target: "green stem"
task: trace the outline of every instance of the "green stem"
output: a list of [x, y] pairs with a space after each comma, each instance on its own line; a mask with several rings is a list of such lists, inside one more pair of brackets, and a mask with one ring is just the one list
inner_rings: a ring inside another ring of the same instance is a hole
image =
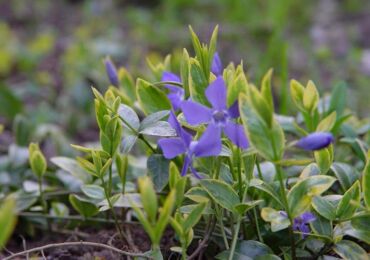
[[264, 179], [261, 169], [260, 164], [258, 159], [256, 157], [256, 163], [258, 175], [261, 180], [264, 181]]
[[238, 216], [237, 223], [236, 227], [234, 231], [232, 243], [230, 250], [229, 258], [227, 259], [231, 260], [235, 258], [233, 258], [235, 251], [236, 245], [238, 238], [239, 231], [240, 229], [241, 222], [241, 218], [242, 217]]
[[127, 237], [126, 237], [121, 228], [121, 227], [118, 222], [118, 219], [114, 210], [114, 208], [111, 202], [110, 198], [106, 185], [104, 181], [104, 179], [103, 177], [101, 178], [105, 194], [108, 204], [109, 207], [112, 213], [113, 218], [115, 223], [115, 225], [120, 235], [122, 241], [128, 241]]
[[256, 229], [259, 241], [262, 243], [264, 243], [263, 238], [261, 235], [259, 224], [259, 221], [258, 220], [256, 208], [254, 206], [253, 211], [254, 216], [256, 227]]
[[[43, 215], [47, 215], [48, 214], [47, 203], [44, 197], [44, 193], [42, 185], [42, 177], [40, 177], [38, 178], [39, 194], [40, 202], [42, 206], [43, 211]], [[51, 230], [51, 225], [49, 219], [46, 219], [47, 225], [49, 230]]]
[[216, 211], [217, 215], [217, 218], [219, 222], [221, 234], [225, 245], [226, 250], [230, 249], [229, 248], [229, 244], [227, 239], [223, 222], [223, 209], [220, 209], [216, 204], [215, 206]]

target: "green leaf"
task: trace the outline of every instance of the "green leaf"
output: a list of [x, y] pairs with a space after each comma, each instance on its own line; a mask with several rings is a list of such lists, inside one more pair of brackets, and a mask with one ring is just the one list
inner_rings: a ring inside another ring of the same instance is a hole
[[200, 181], [200, 182], [202, 186], [208, 193], [213, 200], [221, 206], [226, 209], [232, 212], [235, 212], [235, 206], [239, 204], [240, 202], [239, 198], [237, 194], [230, 185], [218, 180], [205, 179]]
[[141, 130], [140, 129], [140, 134], [147, 135], [163, 137], [170, 137], [175, 136], [177, 135], [175, 130], [171, 127], [169, 123], [165, 121], [159, 121], [157, 122], [152, 124], [145, 128]]
[[127, 135], [129, 136], [124, 136], [122, 142], [122, 153], [127, 154], [131, 151], [132, 148], [135, 144], [138, 138], [136, 135]]
[[208, 86], [209, 81], [208, 80], [205, 76], [198, 61], [196, 59], [190, 58], [190, 70], [189, 89], [191, 98], [195, 101], [205, 105], [209, 104], [205, 96], [205, 90]]
[[91, 182], [91, 175], [90, 175], [83, 169], [80, 166], [76, 160], [66, 157], [53, 157], [49, 160], [63, 170], [67, 172], [73, 176], [81, 180], [82, 180], [83, 183], [87, 183]]
[[[110, 200], [113, 205], [113, 207], [118, 208], [130, 208], [134, 206], [138, 208], [143, 208], [143, 203], [142, 205], [140, 194], [138, 193], [127, 193], [125, 194], [117, 194], [111, 197]], [[97, 205], [102, 207], [98, 210], [100, 211], [105, 211], [110, 209], [109, 204], [106, 199], [98, 203], [99, 204]]]
[[279, 194], [277, 194], [273, 188], [267, 183], [257, 179], [252, 179], [250, 182], [250, 187], [253, 187], [266, 193], [278, 203], [279, 203], [281, 207], [284, 207], [284, 205], [282, 201], [280, 199]]
[[168, 184], [169, 174], [169, 165], [170, 161], [166, 159], [163, 155], [157, 154], [153, 154], [148, 158], [147, 163], [148, 175], [150, 176], [153, 181], [156, 191], [162, 191], [167, 184]]
[[335, 110], [333, 112], [323, 119], [318, 125], [316, 129], [317, 132], [330, 132], [333, 128], [336, 122], [337, 115]]
[[303, 97], [305, 89], [304, 86], [297, 81], [295, 80], [291, 80], [290, 85], [290, 90], [292, 98], [293, 101], [298, 108], [299, 110], [304, 111], [303, 102]]
[[304, 91], [303, 96], [303, 105], [306, 110], [312, 115], [313, 111], [317, 108], [319, 100], [319, 94], [316, 87], [314, 83], [310, 80], [307, 85]]
[[341, 241], [335, 244], [333, 248], [334, 251], [340, 256], [344, 259], [352, 260], [363, 259], [368, 259], [368, 256], [365, 250], [357, 244], [355, 242], [347, 240], [341, 240]]
[[236, 204], [235, 210], [241, 215], [245, 214], [246, 212], [255, 207], [262, 202], [264, 201], [262, 200], [254, 200], [256, 201], [252, 201], [241, 203], [237, 205]]
[[320, 170], [321, 175], [322, 174], [326, 174], [328, 170], [329, 170], [332, 163], [332, 157], [329, 149], [327, 148], [326, 148], [314, 152], [314, 156], [317, 164]]
[[330, 99], [330, 103], [328, 113], [330, 113], [334, 111], [336, 111], [338, 118], [342, 116], [345, 108], [346, 106], [347, 86], [345, 82], [339, 82], [339, 83], [335, 85], [334, 89], [332, 91]]
[[272, 208], [266, 207], [261, 209], [261, 216], [264, 221], [272, 223], [271, 224], [271, 230], [272, 232], [276, 232], [288, 228], [286, 227], [290, 226], [290, 222], [288, 218], [284, 216], [278, 211]]
[[5, 245], [8, 239], [12, 233], [14, 228], [15, 228], [16, 223], [16, 219], [15, 202], [13, 199], [8, 199], [4, 201], [0, 208], [0, 249], [2, 249]]
[[[251, 84], [247, 89], [249, 103], [253, 108], [255, 112], [259, 115], [261, 119], [263, 119], [264, 123], [270, 128], [272, 127], [273, 115], [273, 109], [268, 102], [262, 95], [258, 90], [256, 87]], [[269, 94], [265, 93], [263, 94], [267, 95]], [[264, 91], [267, 92], [267, 90]]]
[[271, 128], [258, 116], [245, 95], [241, 94], [239, 97], [239, 107], [240, 113], [244, 127], [247, 133], [248, 138], [252, 147], [262, 156], [268, 160], [273, 161], [280, 160], [283, 156], [284, 151], [285, 141], [284, 133], [280, 125], [274, 120], [273, 120]]
[[367, 213], [359, 215], [353, 217], [351, 220], [351, 225], [356, 229], [365, 231], [370, 232], [370, 224], [369, 226], [370, 220], [370, 213]]
[[162, 111], [159, 111], [149, 115], [143, 119], [140, 126], [140, 130], [147, 129], [145, 128], [149, 127], [153, 125], [165, 117], [169, 115], [170, 111], [166, 110]]
[[93, 216], [97, 214], [99, 211], [96, 205], [93, 204], [84, 199], [77, 195], [71, 194], [69, 196], [69, 200], [74, 209], [82, 215], [83, 217], [88, 218]]
[[148, 216], [148, 218], [151, 223], [155, 223], [158, 207], [157, 197], [154, 189], [153, 184], [148, 176], [143, 176], [138, 179], [138, 184], [141, 197], [141, 201], [144, 209]]
[[185, 197], [186, 197], [195, 202], [200, 203], [207, 202], [211, 199], [210, 198], [207, 191], [201, 187], [194, 187], [190, 189], [189, 189], [185, 195]]
[[147, 114], [151, 114], [160, 111], [165, 110], [169, 110], [171, 109], [171, 105], [165, 93], [160, 90], [149, 83], [141, 79], [138, 79], [137, 83], [136, 92], [137, 98], [141, 108], [142, 108], [146, 115]]
[[134, 81], [132, 77], [128, 71], [125, 68], [121, 67], [118, 71], [118, 76], [120, 83], [120, 88], [119, 88], [126, 98], [128, 100], [133, 104], [136, 98], [135, 91], [135, 86]]
[[159, 217], [155, 227], [154, 226], [155, 241], [153, 241], [154, 246], [155, 245], [159, 245], [160, 240], [165, 229], [170, 219], [175, 203], [175, 199], [176, 195], [175, 190], [172, 190], [168, 195], [166, 199], [162, 208], [161, 208]]
[[333, 239], [331, 239], [333, 231], [332, 222], [318, 215], [317, 217], [316, 215], [316, 220], [310, 223], [310, 226], [311, 228], [314, 232], [315, 233], [326, 238], [326, 240], [330, 241]]
[[105, 198], [105, 194], [104, 189], [100, 186], [92, 184], [88, 185], [82, 185], [81, 188], [82, 192], [87, 196], [93, 199], [103, 199]]
[[[120, 104], [118, 111], [118, 115], [123, 119], [125, 123], [122, 123], [124, 127], [130, 129], [130, 127], [131, 127], [136, 130], [138, 130], [140, 126], [140, 121], [138, 116], [134, 110], [130, 107], [124, 104]], [[126, 125], [127, 122], [127, 124], [131, 125], [129, 126]]]
[[360, 182], [356, 181], [352, 187], [348, 190], [346, 191], [338, 205], [337, 208], [336, 214], [337, 218], [342, 219], [346, 219], [352, 217], [358, 207], [360, 203]]
[[370, 211], [370, 153], [368, 153], [367, 158], [367, 162], [363, 172], [362, 183], [362, 188], [363, 192], [364, 200], [366, 206]]
[[[240, 259], [247, 260], [256, 259], [260, 257], [262, 259], [281, 259], [276, 256], [272, 258], [269, 256], [274, 253], [273, 252], [268, 246], [260, 242], [252, 240], [244, 240], [238, 242], [235, 248], [235, 254], [234, 254], [232, 259]], [[229, 259], [230, 250], [227, 250], [216, 256], [216, 259]]]
[[207, 204], [208, 203], [203, 203], [199, 204], [195, 207], [193, 209], [188, 215], [182, 225], [185, 233], [189, 232], [191, 228], [193, 228], [199, 221], [205, 208]]
[[336, 216], [336, 210], [334, 206], [329, 200], [325, 199], [325, 197], [315, 196], [312, 200], [312, 205], [316, 212], [325, 218], [329, 220], [334, 220]]
[[262, 80], [261, 89], [261, 94], [266, 102], [267, 102], [270, 111], [274, 111], [273, 96], [272, 97], [271, 84], [271, 80], [273, 72], [273, 71], [274, 70], [270, 69], [269, 70], [264, 76]]
[[331, 185], [335, 182], [335, 178], [328, 176], [319, 175], [317, 176], [311, 176], [307, 178], [296, 183], [288, 193], [288, 199], [289, 207], [291, 210], [292, 217], [296, 217], [300, 215], [306, 211], [309, 207], [313, 196], [317, 196], [329, 189]]
[[355, 168], [350, 165], [345, 163], [335, 162], [334, 162], [331, 167], [332, 172], [333, 171], [341, 186], [343, 191], [347, 190], [352, 186], [354, 182], [360, 178], [360, 174]]

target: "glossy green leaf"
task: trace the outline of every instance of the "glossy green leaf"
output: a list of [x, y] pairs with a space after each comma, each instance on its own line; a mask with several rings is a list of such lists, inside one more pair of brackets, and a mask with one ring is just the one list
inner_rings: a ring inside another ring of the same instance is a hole
[[342, 198], [337, 207], [336, 214], [337, 218], [342, 219], [346, 219], [352, 217], [358, 207], [360, 203], [360, 182], [356, 181], [352, 187], [348, 190], [345, 193]]
[[312, 198], [312, 206], [316, 211], [319, 214], [325, 218], [329, 220], [334, 220], [336, 216], [336, 210], [333, 204], [328, 200], [324, 197], [316, 196]]
[[261, 209], [261, 216], [263, 220], [270, 223], [271, 225], [271, 231], [274, 232], [276, 232], [285, 229], [290, 226], [290, 222], [288, 218], [284, 216], [278, 211], [272, 208], [266, 207]]
[[311, 115], [316, 108], [317, 108], [319, 100], [319, 95], [317, 89], [315, 85], [312, 81], [309, 81], [304, 91], [303, 96], [303, 105], [306, 110], [307, 110]]
[[248, 99], [243, 93], [239, 97], [239, 108], [243, 124], [247, 134], [249, 140], [252, 147], [262, 156], [268, 160], [273, 161], [281, 159], [284, 153], [285, 139], [283, 131], [280, 125], [274, 120], [273, 120], [271, 129], [258, 115], [255, 110], [248, 100]]
[[368, 256], [365, 250], [357, 244], [355, 242], [347, 240], [342, 240], [334, 245], [333, 250], [340, 256], [344, 259], [352, 260], [363, 259], [368, 259]]
[[170, 161], [164, 158], [164, 156], [159, 154], [153, 154], [148, 158], [147, 163], [148, 174], [151, 178], [153, 181], [156, 191], [162, 191], [164, 187], [168, 184], [169, 174], [169, 165]]
[[333, 111], [333, 112], [323, 119], [318, 125], [316, 129], [317, 132], [330, 132], [334, 126], [336, 121], [337, 116], [335, 111]]
[[165, 121], [159, 121], [157, 122], [152, 124], [147, 127], [140, 130], [140, 134], [147, 135], [162, 137], [170, 137], [175, 136], [177, 135], [175, 130], [171, 127], [169, 123]]
[[363, 171], [362, 184], [363, 195], [365, 204], [370, 211], [370, 153], [368, 153], [367, 158], [367, 162], [365, 167]]
[[140, 106], [146, 114], [151, 114], [160, 111], [166, 110], [170, 110], [171, 109], [171, 105], [165, 93], [160, 90], [149, 83], [141, 79], [138, 79], [137, 83], [136, 92], [137, 98], [140, 105]]
[[163, 110], [165, 111], [159, 111], [149, 115], [143, 119], [140, 125], [140, 130], [146, 129], [147, 128], [153, 125], [165, 117], [169, 115], [170, 112], [167, 110]]
[[347, 190], [353, 185], [355, 181], [359, 179], [360, 175], [358, 171], [353, 167], [350, 165], [345, 163], [335, 162], [331, 165], [331, 169], [335, 175], [339, 182], [341, 186], [343, 191]]
[[365, 231], [370, 232], [370, 213], [367, 213], [363, 214], [355, 216], [351, 219], [351, 223], [354, 228], [356, 229]]
[[200, 203], [207, 202], [210, 200], [210, 196], [209, 196], [207, 191], [204, 188], [200, 187], [194, 187], [190, 189], [189, 189], [185, 195], [185, 197], [189, 198], [189, 199], [194, 201], [195, 202]]
[[202, 186], [208, 193], [211, 198], [218, 204], [224, 208], [230, 211], [235, 212], [235, 206], [237, 206], [240, 202], [239, 198], [237, 194], [230, 185], [218, 180], [205, 179], [200, 181], [200, 182]]
[[84, 217], [87, 218], [91, 217], [95, 215], [99, 212], [98, 208], [93, 204], [89, 202], [77, 195], [71, 194], [69, 196], [69, 200], [74, 209], [78, 212]]
[[196, 59], [191, 58], [190, 61], [190, 74], [189, 85], [190, 95], [193, 100], [200, 103], [205, 105], [209, 103], [208, 102], [205, 96], [205, 90], [208, 86], [209, 81], [208, 80], [205, 76], [199, 63]]
[[188, 215], [182, 225], [185, 233], [189, 232], [189, 230], [195, 226], [199, 221], [205, 208], [207, 204], [208, 203], [200, 203], [202, 204], [198, 204]]
[[325, 238], [326, 236], [326, 240], [331, 241], [331, 239], [333, 231], [332, 223], [331, 221], [324, 218], [319, 215], [317, 215], [316, 218], [316, 220], [310, 223], [310, 226], [312, 230], [314, 233], [324, 237]]
[[2, 249], [5, 245], [8, 239], [11, 235], [16, 224], [16, 220], [15, 201], [12, 199], [6, 199], [0, 207], [0, 249]]
[[326, 148], [314, 152], [314, 156], [317, 164], [320, 170], [321, 175], [322, 174], [326, 174], [328, 170], [329, 170], [332, 163], [332, 158], [330, 150], [327, 148]]
[[122, 123], [125, 128], [131, 129], [131, 127], [136, 130], [138, 130], [140, 126], [140, 123], [139, 118], [135, 111], [130, 107], [124, 104], [119, 105], [118, 114], [123, 122]]
[[[272, 253], [273, 255], [273, 251], [266, 245], [260, 242], [252, 240], [241, 240], [243, 241], [238, 241], [238, 242], [235, 248], [235, 253], [232, 258], [233, 259], [248, 260], [260, 258], [261, 259], [281, 259], [277, 257], [270, 258]], [[216, 256], [216, 259], [222, 260], [225, 259], [231, 259], [227, 257], [229, 257], [230, 252], [228, 249], [227, 251], [223, 251], [223, 252]]]
[[82, 192], [87, 196], [93, 199], [103, 199], [105, 198], [105, 194], [104, 189], [100, 186], [92, 184], [88, 185], [82, 185], [81, 188]]
[[311, 201], [313, 196], [317, 196], [329, 189], [331, 185], [335, 182], [335, 178], [328, 176], [319, 175], [317, 176], [312, 176], [298, 182], [291, 189], [288, 194], [288, 201], [292, 216], [295, 217], [300, 215], [306, 211], [310, 207]]

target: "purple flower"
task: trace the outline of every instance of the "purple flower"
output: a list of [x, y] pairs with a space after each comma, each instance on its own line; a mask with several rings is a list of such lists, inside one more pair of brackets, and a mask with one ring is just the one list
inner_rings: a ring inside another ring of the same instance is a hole
[[[301, 232], [304, 239], [310, 232], [309, 223], [315, 221], [316, 219], [315, 215], [314, 215], [310, 212], [305, 212], [299, 216], [295, 218], [294, 217], [293, 226], [293, 230]], [[284, 211], [280, 211], [280, 214], [285, 217], [288, 217], [286, 212]]]
[[226, 87], [223, 78], [219, 77], [209, 85], [205, 92], [206, 97], [211, 104], [212, 109], [198, 103], [188, 100], [182, 102], [181, 108], [188, 123], [192, 125], [198, 125], [204, 123], [208, 123], [210, 127], [220, 129], [219, 134], [211, 136], [214, 139], [221, 143], [221, 129], [225, 134], [233, 143], [245, 150], [249, 145], [243, 126], [232, 121], [232, 119], [239, 117], [238, 105], [236, 101], [231, 107], [227, 108], [226, 101]]
[[221, 76], [223, 71], [222, 63], [220, 57], [218, 53], [216, 52], [214, 55], [213, 60], [211, 66], [211, 71], [214, 75], [219, 76]]
[[[180, 109], [181, 102], [184, 100], [184, 96], [185, 94], [184, 90], [180, 87], [172, 85], [166, 84], [165, 87], [170, 91], [168, 95], [167, 96], [169, 99], [171, 103], [174, 110], [176, 111]], [[182, 83], [179, 77], [175, 74], [167, 71], [164, 71], [162, 75], [162, 81], [169, 81]]]
[[104, 59], [104, 63], [106, 70], [106, 72], [110, 81], [110, 82], [113, 86], [117, 86], [119, 85], [119, 81], [117, 71], [115, 66], [109, 57], [108, 57]]
[[193, 166], [193, 161], [195, 157], [205, 157], [214, 156], [218, 155], [221, 151], [221, 143], [213, 141], [216, 139], [210, 137], [216, 135], [220, 135], [219, 128], [213, 126], [209, 126], [200, 138], [199, 140], [193, 140], [192, 136], [182, 128], [175, 115], [172, 110], [171, 112], [168, 121], [170, 124], [176, 131], [178, 137], [172, 138], [164, 138], [159, 140], [158, 143], [161, 148], [166, 159], [171, 159], [181, 154], [185, 155], [183, 167], [181, 173], [182, 176], [186, 175], [189, 168], [194, 175], [198, 178], [202, 178], [196, 171]]
[[311, 134], [310, 134], [305, 137], [302, 138], [295, 144], [299, 147], [305, 150], [311, 151], [318, 150], [319, 150], [328, 146], [333, 142], [334, 138], [332, 134], [328, 132], [316, 132]]

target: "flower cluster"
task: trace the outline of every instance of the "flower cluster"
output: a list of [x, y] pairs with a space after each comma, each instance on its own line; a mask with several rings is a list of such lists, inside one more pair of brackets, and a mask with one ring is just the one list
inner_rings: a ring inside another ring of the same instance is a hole
[[[173, 110], [170, 115], [169, 120], [170, 125], [175, 129], [178, 137], [166, 139], [160, 139], [158, 143], [162, 150], [165, 158], [172, 159], [181, 154], [185, 154], [185, 158], [182, 170], [182, 176], [186, 175], [189, 168], [197, 178], [201, 177], [193, 167], [193, 157], [206, 157], [219, 155], [222, 149], [222, 133], [238, 147], [242, 149], [246, 149], [250, 146], [243, 126], [236, 121], [240, 116], [237, 99], [229, 108], [226, 103], [227, 97], [227, 91], [226, 84], [222, 76], [223, 72], [222, 62], [217, 51], [212, 60], [211, 71], [217, 78], [209, 85], [205, 91], [205, 96], [212, 107], [208, 107], [192, 100], [191, 98], [185, 100], [185, 93], [184, 89], [172, 83], [181, 83], [180, 77], [172, 72], [164, 71], [162, 75], [162, 79], [168, 92], [167, 96], [171, 103]], [[300, 139], [296, 144], [299, 148], [312, 151], [321, 149], [326, 147], [332, 143], [334, 138], [332, 134], [327, 132], [316, 132]], [[197, 140], [193, 140], [192, 135], [182, 128], [176, 117], [175, 112], [182, 112], [188, 124], [193, 126], [208, 125], [202, 136]]]

